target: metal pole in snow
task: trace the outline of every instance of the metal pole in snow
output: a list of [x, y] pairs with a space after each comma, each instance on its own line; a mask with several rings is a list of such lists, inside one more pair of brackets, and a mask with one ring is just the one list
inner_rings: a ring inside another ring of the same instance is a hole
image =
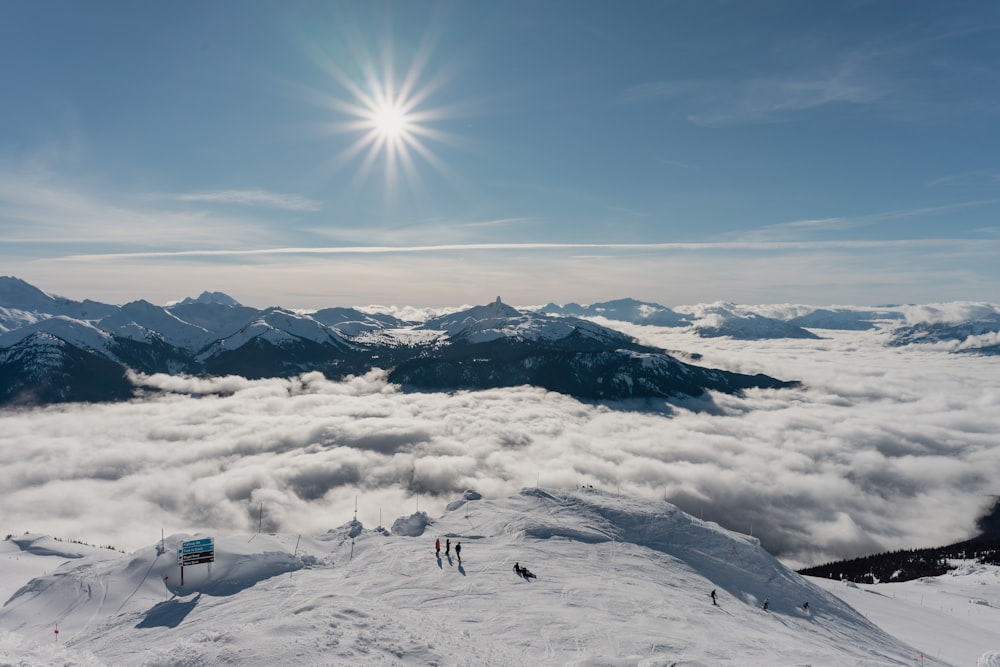
[[262, 511], [263, 505], [261, 501], [259, 511], [259, 519], [258, 534], [262, 532]]

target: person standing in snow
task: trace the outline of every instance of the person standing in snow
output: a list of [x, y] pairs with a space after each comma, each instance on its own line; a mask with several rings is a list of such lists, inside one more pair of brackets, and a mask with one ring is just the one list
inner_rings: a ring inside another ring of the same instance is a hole
[[518, 562], [516, 562], [513, 568], [513, 570], [517, 575], [521, 575], [521, 569]]
[[710, 594], [713, 604], [713, 605], [717, 606], [717, 604], [716, 597], [717, 599], [716, 591], [717, 590], [713, 589]]
[[440, 541], [438, 537], [435, 541], [435, 550], [436, 556], [440, 557]]
[[460, 556], [461, 548], [461, 543], [457, 541], [455, 549], [456, 556], [459, 562], [461, 562], [461, 554]]
[[763, 603], [763, 610], [768, 611], [769, 607], [769, 599], [767, 598], [766, 597]]
[[446, 548], [445, 555], [450, 558], [450, 538], [446, 538]]

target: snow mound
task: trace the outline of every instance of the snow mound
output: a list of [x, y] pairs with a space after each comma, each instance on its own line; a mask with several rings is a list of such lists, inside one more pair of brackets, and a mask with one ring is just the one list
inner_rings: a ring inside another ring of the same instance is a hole
[[406, 517], [401, 517], [395, 520], [391, 528], [391, 532], [396, 535], [411, 537], [418, 537], [423, 535], [427, 526], [431, 525], [432, 522], [425, 512], [417, 512]]
[[461, 498], [450, 503], [446, 507], [446, 511], [454, 511], [466, 505], [470, 501], [481, 500], [482, 498], [481, 494], [473, 490], [466, 490], [463, 494]]
[[91, 546], [77, 543], [60, 541], [48, 536], [30, 533], [20, 536], [8, 536], [6, 541], [18, 550], [30, 554], [41, 556], [51, 556], [72, 559], [82, 558], [88, 555], [93, 555], [109, 551]]

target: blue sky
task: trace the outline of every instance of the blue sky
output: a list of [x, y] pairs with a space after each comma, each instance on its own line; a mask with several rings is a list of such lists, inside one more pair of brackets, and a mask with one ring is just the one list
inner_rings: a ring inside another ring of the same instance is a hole
[[987, 2], [487, 2], [452, 3], [298, 2], [52, 2], [0, 3], [0, 270], [58, 294], [121, 303], [142, 297], [160, 303], [209, 290], [223, 290], [246, 304], [312, 307], [377, 303], [436, 306], [487, 302], [500, 295], [511, 304], [590, 302], [628, 296], [672, 305], [721, 300], [749, 303], [868, 304], [997, 299], [1000, 265], [1000, 5]]

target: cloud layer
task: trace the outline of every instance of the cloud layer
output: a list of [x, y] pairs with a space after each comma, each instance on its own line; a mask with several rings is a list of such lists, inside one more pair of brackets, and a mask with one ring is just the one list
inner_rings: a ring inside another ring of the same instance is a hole
[[588, 484], [649, 497], [664, 497], [692, 514], [759, 537], [767, 548], [794, 566], [895, 548], [942, 544], [971, 535], [977, 515], [992, 503], [1000, 466], [996, 435], [1000, 430], [1000, 359], [951, 354], [935, 349], [883, 347], [879, 332], [839, 332], [824, 340], [748, 342], [700, 339], [666, 329], [617, 325], [645, 341], [670, 349], [702, 353], [705, 365], [803, 380], [801, 389], [752, 392], [743, 397], [715, 396], [712, 402], [658, 410], [649, 405], [592, 405], [534, 388], [440, 394], [402, 393], [377, 372], [335, 384], [316, 374], [290, 380], [200, 379], [153, 376], [145, 384], [166, 392], [123, 404], [60, 407], [5, 413], [0, 443], [0, 531], [35, 531], [130, 549], [155, 542], [161, 531], [233, 533], [256, 530], [319, 533], [357, 516], [367, 525], [386, 524], [419, 508], [434, 516], [467, 487], [493, 498], [535, 485], [559, 487]]

